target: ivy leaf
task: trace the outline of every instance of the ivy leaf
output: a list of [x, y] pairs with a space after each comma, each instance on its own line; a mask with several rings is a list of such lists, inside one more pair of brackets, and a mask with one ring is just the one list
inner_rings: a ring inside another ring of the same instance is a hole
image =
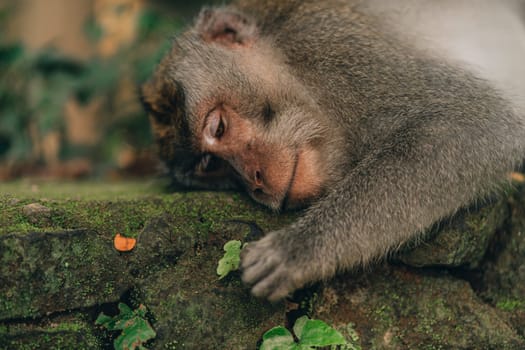
[[114, 349], [119, 350], [125, 350], [144, 349], [143, 344], [156, 336], [156, 333], [146, 319], [146, 308], [144, 305], [140, 305], [136, 310], [132, 310], [130, 307], [123, 303], [119, 303], [118, 307], [120, 312], [117, 316], [111, 317], [101, 313], [97, 318], [95, 324], [102, 325], [110, 331], [121, 330], [121, 334], [114, 340]]
[[[299, 339], [299, 344], [302, 346], [320, 347], [332, 345], [342, 345], [347, 343], [342, 334], [321, 320], [315, 320], [309, 319], [300, 326], [300, 337], [296, 332], [296, 334]], [[295, 325], [294, 330], [295, 332]]]
[[299, 346], [295, 342], [293, 336], [286, 328], [281, 326], [278, 326], [273, 328], [266, 332], [263, 336], [263, 341], [260, 347], [260, 350], [298, 350]]
[[114, 326], [116, 321], [112, 317], [108, 316], [103, 313], [100, 313], [95, 322], [96, 325], [101, 325], [108, 329], [114, 329]]
[[121, 315], [129, 315], [133, 313], [132, 309], [127, 305], [123, 303], [119, 303], [118, 306], [119, 310]]
[[155, 337], [156, 335], [155, 331], [152, 329], [147, 320], [139, 317], [134, 317], [126, 322], [126, 327], [122, 331], [121, 335], [114, 341], [114, 349], [138, 349], [142, 348], [142, 344]]
[[304, 326], [309, 320], [308, 316], [305, 315], [297, 319], [293, 327], [293, 331], [295, 335], [298, 339], [301, 339]]
[[306, 316], [302, 316], [294, 323], [293, 331], [298, 341], [296, 343], [292, 334], [285, 328], [281, 326], [273, 328], [263, 335], [263, 341], [260, 348], [262, 350], [309, 350], [332, 345], [346, 345], [347, 341], [342, 334], [321, 320], [314, 320], [310, 319]]
[[240, 254], [242, 243], [237, 240], [233, 240], [226, 243], [223, 248], [225, 252], [224, 256], [219, 261], [217, 268], [217, 272], [220, 280], [226, 276], [232, 271], [238, 270], [240, 263]]

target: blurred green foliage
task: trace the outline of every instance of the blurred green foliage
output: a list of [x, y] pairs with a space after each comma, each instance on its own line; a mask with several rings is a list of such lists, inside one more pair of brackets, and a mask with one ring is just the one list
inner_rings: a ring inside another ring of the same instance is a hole
[[[100, 126], [103, 134], [100, 143], [92, 147], [83, 147], [69, 144], [64, 139], [60, 148], [60, 159], [67, 159], [79, 156], [89, 158], [96, 164], [108, 167], [115, 163], [115, 149], [124, 143], [128, 144], [137, 149], [141, 149], [151, 144], [151, 139], [148, 121], [144, 112], [139, 108], [126, 108], [117, 103], [117, 97], [122, 84], [134, 84], [133, 88], [138, 92], [139, 85], [146, 80], [170, 45], [170, 38], [184, 27], [184, 21], [172, 11], [173, 3], [168, 6], [169, 12], [160, 0], [155, 6], [146, 8], [140, 15], [137, 39], [132, 45], [121, 48], [118, 53], [108, 58], [94, 57], [87, 61], [78, 61], [51, 48], [32, 53], [19, 43], [8, 43], [0, 35], [0, 162], [11, 161], [42, 162], [41, 156], [34, 154], [34, 140], [31, 136], [31, 130], [43, 135], [50, 131], [59, 131], [63, 136], [65, 127], [64, 108], [67, 101], [73, 98], [81, 105], [87, 105], [95, 99], [102, 98], [104, 103]], [[103, 34], [103, 29], [97, 25], [96, 20], [88, 20], [85, 25], [85, 35], [95, 44]], [[0, 31], [6, 31], [4, 18], [11, 15], [12, 8], [0, 9]], [[191, 5], [194, 10], [200, 6], [198, 2]]]
[[7, 155], [16, 158], [23, 156], [31, 147], [29, 137], [26, 133], [26, 127], [28, 126], [30, 118], [30, 109], [26, 104], [26, 100], [24, 92], [28, 90], [28, 81], [29, 79], [26, 68], [30, 65], [29, 60], [25, 59], [23, 49], [20, 45], [0, 46], [0, 82], [0, 157]]
[[30, 155], [32, 146], [29, 134], [30, 124], [34, 123], [35, 127], [43, 133], [60, 128], [62, 124], [62, 112], [65, 102], [72, 93], [81, 90], [86, 74], [86, 69], [80, 63], [69, 60], [52, 51], [45, 51], [34, 54], [30, 54], [19, 44], [0, 46], [0, 106], [0, 137], [2, 145], [0, 149], [0, 156], [16, 159], [24, 159]]

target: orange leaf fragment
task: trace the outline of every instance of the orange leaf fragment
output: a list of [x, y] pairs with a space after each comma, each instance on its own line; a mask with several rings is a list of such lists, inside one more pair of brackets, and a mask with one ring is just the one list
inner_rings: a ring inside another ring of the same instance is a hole
[[124, 252], [130, 251], [134, 248], [136, 244], [136, 240], [135, 238], [127, 237], [123, 236], [118, 233], [117, 233], [114, 238], [114, 246], [117, 251]]
[[524, 183], [525, 181], [525, 175], [523, 173], [515, 172], [511, 172], [510, 177], [512, 181], [520, 183]]

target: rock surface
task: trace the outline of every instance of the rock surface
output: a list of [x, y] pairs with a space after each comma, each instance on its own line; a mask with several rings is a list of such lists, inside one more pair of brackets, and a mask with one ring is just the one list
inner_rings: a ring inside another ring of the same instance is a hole
[[[290, 223], [296, 214], [276, 215], [254, 204], [244, 196], [232, 193], [211, 193], [201, 192], [166, 194], [148, 183], [102, 184], [51, 184], [16, 183], [0, 185], [0, 349], [58, 348], [95, 349], [111, 348], [116, 334], [102, 329], [94, 323], [100, 312], [115, 315], [117, 302], [124, 302], [133, 307], [143, 304], [149, 309], [149, 320], [158, 335], [145, 346], [152, 349], [255, 349], [265, 331], [277, 325], [290, 325], [302, 314], [321, 319], [338, 328], [361, 349], [525, 349], [525, 202], [523, 192], [515, 192], [510, 198], [488, 204], [477, 210], [464, 211], [432, 229], [426, 240], [386, 262], [344, 275], [296, 294], [293, 302], [272, 304], [252, 298], [236, 272], [219, 281], [215, 271], [224, 243], [233, 239], [244, 239]], [[130, 252], [118, 252], [111, 243], [116, 233], [137, 238], [137, 246]]]
[[499, 229], [503, 227], [509, 216], [507, 200], [499, 199], [485, 204], [478, 208], [468, 208], [461, 210], [455, 215], [437, 224], [427, 232], [428, 239], [422, 244], [418, 244], [415, 249], [409, 250], [400, 256], [400, 260], [405, 264], [416, 267], [433, 266], [462, 267], [477, 268], [481, 262], [490, 243]]

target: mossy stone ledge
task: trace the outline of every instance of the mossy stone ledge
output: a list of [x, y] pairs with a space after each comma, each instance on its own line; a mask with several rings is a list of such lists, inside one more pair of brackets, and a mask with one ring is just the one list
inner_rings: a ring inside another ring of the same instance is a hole
[[[218, 280], [216, 266], [223, 253], [223, 244], [232, 239], [244, 240], [286, 225], [294, 220], [298, 213], [277, 214], [261, 207], [242, 194], [200, 192], [168, 193], [155, 181], [146, 180], [141, 182], [111, 183], [44, 183], [28, 181], [0, 184], [0, 349], [69, 349], [73, 343], [77, 349], [99, 349], [111, 347], [111, 337], [94, 322], [99, 312], [111, 313], [119, 301], [132, 305], [144, 304], [157, 337], [146, 346], [155, 349], [255, 349], [265, 331], [277, 325], [289, 325], [300, 312], [323, 319], [360, 343], [363, 349], [525, 349], [525, 296], [524, 252], [525, 208], [523, 192], [517, 191], [510, 196], [488, 204], [477, 210], [470, 209], [439, 225], [417, 247], [359, 271], [347, 273], [313, 287], [292, 302], [272, 304], [252, 297], [248, 288], [241, 283], [239, 272]], [[137, 239], [136, 247], [131, 252], [119, 252], [112, 246], [116, 233]]]

